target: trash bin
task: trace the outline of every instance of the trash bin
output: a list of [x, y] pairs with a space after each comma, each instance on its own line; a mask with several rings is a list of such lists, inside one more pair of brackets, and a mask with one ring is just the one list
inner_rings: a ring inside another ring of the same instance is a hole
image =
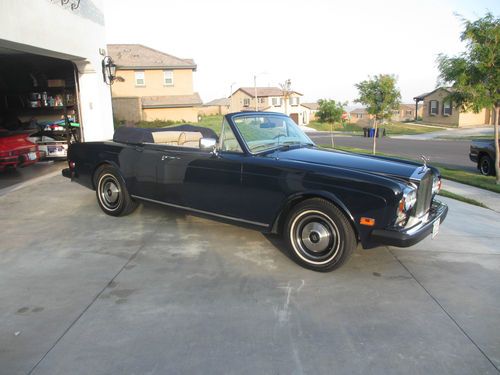
[[364, 127], [363, 130], [364, 137], [368, 137], [369, 133], [369, 129], [368, 127]]
[[374, 128], [370, 128], [369, 131], [369, 137], [371, 138], [375, 136], [375, 130]]

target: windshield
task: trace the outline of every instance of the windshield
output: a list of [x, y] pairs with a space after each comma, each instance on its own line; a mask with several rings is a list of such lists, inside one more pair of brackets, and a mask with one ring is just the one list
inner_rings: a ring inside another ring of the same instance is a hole
[[245, 116], [237, 117], [233, 119], [235, 125], [249, 149], [253, 153], [269, 150], [286, 146], [287, 147], [294, 145], [315, 145], [288, 116], [257, 114]]

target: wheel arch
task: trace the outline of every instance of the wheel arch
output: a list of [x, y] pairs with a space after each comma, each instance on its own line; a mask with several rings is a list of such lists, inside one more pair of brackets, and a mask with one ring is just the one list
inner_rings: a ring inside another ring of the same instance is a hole
[[96, 189], [96, 173], [99, 169], [100, 168], [107, 165], [114, 168], [117, 172], [122, 181], [125, 185], [126, 187], [125, 180], [123, 177], [119, 167], [115, 162], [107, 160], [103, 161], [101, 161], [95, 165], [92, 171], [91, 178], [92, 186], [95, 191]]
[[477, 157], [478, 162], [477, 160], [478, 167], [480, 166], [480, 162], [483, 157], [486, 156], [491, 159], [492, 159], [489, 153], [485, 151], [479, 151]]
[[282, 206], [273, 223], [271, 232], [277, 234], [282, 233], [287, 217], [292, 208], [301, 202], [309, 199], [318, 198], [323, 199], [335, 205], [339, 210], [345, 214], [353, 229], [357, 240], [360, 241], [360, 235], [353, 216], [350, 211], [341, 200], [333, 194], [322, 191], [311, 191], [307, 192], [303, 192], [291, 195]]

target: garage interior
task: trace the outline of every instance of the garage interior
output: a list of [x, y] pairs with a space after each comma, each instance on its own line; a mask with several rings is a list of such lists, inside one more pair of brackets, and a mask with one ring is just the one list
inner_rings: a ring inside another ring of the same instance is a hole
[[9, 168], [0, 173], [0, 189], [7, 187], [12, 185], [63, 167], [63, 163], [58, 162], [65, 159], [68, 143], [81, 140], [78, 81], [75, 65], [71, 61], [24, 52], [0, 46], [0, 131], [4, 136], [8, 134], [25, 134], [29, 141], [36, 143], [40, 153], [40, 158], [38, 162], [23, 168]]

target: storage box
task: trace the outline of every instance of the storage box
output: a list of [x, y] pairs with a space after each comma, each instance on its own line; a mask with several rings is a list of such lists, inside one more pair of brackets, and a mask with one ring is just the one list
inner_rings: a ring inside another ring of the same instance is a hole
[[61, 79], [52, 79], [47, 81], [48, 87], [50, 88], [65, 87], [65, 80]]

